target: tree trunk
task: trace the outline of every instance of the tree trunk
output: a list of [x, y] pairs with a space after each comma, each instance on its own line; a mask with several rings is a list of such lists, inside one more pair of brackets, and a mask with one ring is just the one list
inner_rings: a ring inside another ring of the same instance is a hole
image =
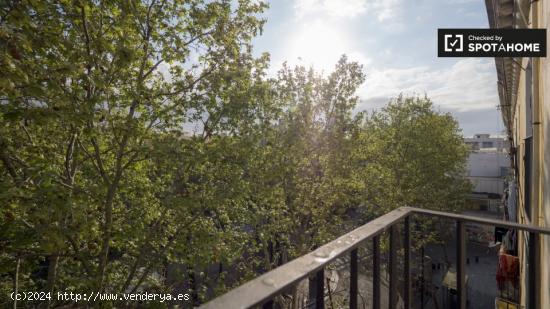
[[198, 286], [197, 285], [195, 273], [194, 269], [189, 268], [188, 271], [189, 284], [191, 292], [192, 307], [193, 306], [198, 306], [199, 304]]
[[98, 292], [103, 291], [103, 287], [105, 274], [107, 265], [110, 246], [111, 231], [112, 223], [112, 212], [113, 202], [115, 194], [116, 188], [118, 184], [112, 184], [109, 188], [104, 211], [105, 217], [103, 226], [102, 237], [102, 244], [99, 265], [97, 283], [98, 288]]
[[[59, 256], [56, 254], [48, 256], [48, 270], [46, 286], [46, 292], [49, 292], [53, 294], [53, 290], [55, 285], [55, 283], [57, 276], [57, 269], [59, 261]], [[49, 308], [51, 304], [51, 300], [49, 300], [47, 306], [45, 307]]]
[[[14, 289], [14, 294], [17, 295], [19, 286], [18, 284], [20, 265], [20, 258], [18, 257], [17, 259], [14, 277], [14, 283], [13, 281]], [[17, 307], [17, 297], [14, 297], [13, 302], [13, 309], [16, 309]]]

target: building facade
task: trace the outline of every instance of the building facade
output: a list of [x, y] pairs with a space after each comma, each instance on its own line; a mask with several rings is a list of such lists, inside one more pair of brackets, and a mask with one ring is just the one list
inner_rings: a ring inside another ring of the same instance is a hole
[[[517, 189], [514, 193], [517, 198], [517, 220], [521, 223], [550, 228], [550, 64], [547, 58], [495, 58], [498, 81], [498, 89], [500, 101], [500, 108], [510, 143], [510, 158]], [[527, 233], [518, 233], [517, 248], [520, 264], [520, 304], [525, 308], [550, 308], [550, 236], [532, 237]], [[550, 14], [550, 1], [510, 0], [486, 0], [490, 28], [549, 28]]]
[[489, 134], [475, 134], [473, 137], [465, 138], [465, 143], [471, 147], [472, 151], [483, 149], [494, 149], [499, 152], [507, 152], [510, 146], [509, 142], [506, 138], [502, 137], [494, 137]]
[[473, 185], [473, 194], [481, 194], [490, 195], [496, 199], [500, 199], [504, 192], [505, 181], [510, 172], [510, 160], [507, 152], [509, 147], [506, 139], [501, 137], [490, 137], [489, 134], [477, 134], [470, 138], [465, 138], [465, 143], [471, 146], [471, 151], [468, 159], [468, 163], [467, 167], [468, 173], [467, 177]]

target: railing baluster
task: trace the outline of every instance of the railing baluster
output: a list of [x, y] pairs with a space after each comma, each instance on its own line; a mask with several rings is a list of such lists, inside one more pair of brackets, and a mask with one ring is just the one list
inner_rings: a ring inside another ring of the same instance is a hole
[[389, 308], [391, 309], [397, 307], [397, 270], [397, 225], [392, 225], [390, 229], [390, 242], [389, 273], [390, 280], [389, 293]]
[[528, 249], [528, 261], [529, 265], [528, 278], [528, 293], [529, 297], [528, 302], [529, 306], [527, 307], [530, 309], [538, 308], [537, 306], [539, 303], [540, 289], [537, 278], [537, 274], [538, 270], [537, 268], [538, 264], [538, 250], [539, 236], [537, 233], [529, 232]]
[[457, 277], [457, 291], [458, 309], [466, 309], [466, 293], [465, 270], [466, 248], [466, 239], [464, 223], [462, 220], [457, 220], [457, 258], [456, 257], [457, 263], [456, 275]]
[[358, 249], [353, 249], [350, 254], [350, 298], [349, 305], [351, 309], [357, 309], [358, 307], [358, 253]]
[[318, 309], [324, 309], [324, 268], [320, 269], [316, 274], [315, 282], [316, 280], [316, 287], [315, 304], [315, 308]]
[[373, 237], [373, 294], [373, 309], [380, 309], [380, 262], [379, 235]]
[[421, 270], [421, 278], [420, 276], [421, 283], [420, 302], [421, 306], [419, 307], [422, 309], [424, 309], [424, 305], [425, 287], [425, 280], [424, 273], [425, 275], [424, 265], [425, 267], [424, 259], [425, 255], [424, 254], [424, 244], [421, 248], [421, 266], [420, 264]]
[[262, 309], [273, 309], [274, 307], [274, 303], [273, 299], [272, 299], [268, 301], [262, 305]]
[[410, 267], [411, 263], [411, 249], [410, 226], [411, 217], [410, 215], [405, 218], [404, 223], [404, 272], [405, 270], [404, 279], [405, 277], [404, 284], [404, 301], [405, 309], [411, 309], [411, 271]]

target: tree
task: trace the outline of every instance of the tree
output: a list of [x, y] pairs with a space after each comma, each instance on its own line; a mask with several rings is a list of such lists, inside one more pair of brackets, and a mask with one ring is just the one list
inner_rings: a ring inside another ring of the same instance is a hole
[[293, 240], [299, 254], [310, 251], [343, 232], [342, 226], [347, 209], [352, 206], [353, 183], [349, 180], [353, 167], [348, 164], [353, 142], [352, 133], [358, 123], [351, 115], [358, 100], [355, 91], [363, 82], [365, 77], [361, 66], [353, 62], [348, 62], [346, 57], [342, 57], [331, 74], [325, 78], [318, 76], [312, 71], [307, 72], [302, 68], [298, 68], [291, 72], [283, 70], [281, 78], [282, 94], [289, 97], [290, 112], [283, 119], [287, 135], [283, 140], [289, 150], [287, 160], [293, 172], [286, 180], [285, 192], [292, 217], [296, 218]]
[[[365, 193], [363, 197], [365, 211], [368, 218], [380, 215], [398, 207], [407, 206], [454, 212], [459, 211], [465, 206], [466, 196], [471, 190], [471, 184], [465, 177], [465, 166], [469, 151], [463, 140], [458, 123], [449, 113], [442, 113], [435, 110], [430, 99], [426, 97], [405, 97], [400, 95], [379, 111], [366, 117], [362, 131], [358, 136], [358, 146], [355, 153], [355, 159], [358, 165], [355, 177], [364, 182]], [[424, 228], [421, 233], [426, 233], [420, 238], [427, 242], [437, 235], [433, 229]]]
[[[3, 274], [9, 273], [22, 261], [17, 271], [23, 287], [28, 290], [79, 289], [93, 288], [97, 291], [136, 290], [156, 272], [162, 272], [162, 261], [169, 256], [179, 233], [193, 223], [206, 230], [210, 223], [192, 216], [196, 212], [190, 211], [182, 218], [186, 205], [173, 203], [166, 190], [178, 178], [162, 169], [173, 148], [155, 148], [168, 138], [159, 136], [172, 131], [179, 138], [186, 127], [196, 127], [196, 137], [189, 142], [185, 155], [190, 155], [189, 161], [202, 158], [204, 148], [214, 148], [222, 142], [211, 140], [214, 135], [246, 132], [254, 123], [246, 120], [262, 110], [260, 101], [249, 98], [252, 88], [260, 81], [268, 59], [266, 55], [258, 59], [252, 58], [250, 41], [261, 29], [263, 22], [257, 15], [267, 7], [264, 3], [253, 1], [164, 1], [16, 1], [4, 3], [1, 8], [1, 112], [0, 143], [2, 164], [0, 174], [2, 213], [1, 236]], [[9, 281], [3, 281], [2, 294], [11, 289]]]
[[[260, 32], [264, 21], [258, 16], [267, 6], [254, 0], [184, 1], [81, 1], [12, 1], [0, 5], [0, 204], [0, 293], [5, 296], [14, 290], [122, 292], [150, 291], [171, 292], [183, 284], [191, 292], [194, 306], [238, 283], [307, 252], [360, 224], [357, 210], [364, 211], [363, 221], [402, 205], [443, 209], [458, 209], [468, 188], [461, 176], [466, 153], [456, 122], [450, 115], [435, 112], [428, 98], [398, 98], [374, 115], [354, 114], [358, 98], [355, 93], [365, 79], [362, 66], [342, 57], [331, 73], [325, 76], [310, 69], [284, 67], [275, 78], [265, 77], [269, 56], [253, 57], [250, 40]], [[67, 305], [53, 300], [48, 306]], [[119, 304], [104, 301], [105, 308]]]

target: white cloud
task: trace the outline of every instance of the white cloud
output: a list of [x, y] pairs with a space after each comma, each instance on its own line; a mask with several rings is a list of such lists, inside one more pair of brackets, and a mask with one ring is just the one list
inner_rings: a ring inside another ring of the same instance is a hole
[[386, 21], [398, 17], [401, 13], [402, 9], [401, 4], [402, 4], [400, 0], [369, 0], [369, 6], [370, 10], [374, 13], [378, 20], [379, 21]]
[[378, 21], [387, 21], [399, 16], [402, 11], [402, 0], [296, 0], [294, 7], [296, 15], [299, 19], [308, 17], [309, 16], [316, 16], [323, 15], [329, 17], [351, 18], [359, 16], [367, 13], [373, 16], [375, 16]]
[[354, 17], [360, 15], [366, 11], [366, 0], [296, 0], [294, 8], [298, 17], [301, 18], [311, 15], [316, 15], [320, 14], [335, 17]]
[[369, 109], [379, 107], [384, 102], [400, 93], [409, 94], [421, 94], [426, 93], [437, 105], [450, 110], [463, 111], [493, 108], [498, 104], [494, 63], [491, 59], [483, 59], [469, 58], [460, 60], [448, 68], [434, 70], [424, 66], [401, 69], [392, 68], [386, 69], [375, 69], [369, 72], [367, 66], [367, 79], [359, 94], [364, 101], [360, 109]]
[[371, 61], [361, 49], [359, 41], [364, 42], [366, 37], [353, 37], [358, 34], [352, 29], [356, 29], [357, 25], [354, 18], [360, 16], [363, 24], [367, 21], [373, 21], [384, 24], [380, 27], [385, 31], [398, 32], [403, 29], [403, 24], [400, 18], [405, 0], [294, 0], [293, 7], [296, 17], [291, 21], [292, 31], [282, 41], [283, 50], [274, 57], [270, 70], [271, 76], [279, 69], [283, 61], [287, 61], [291, 65], [297, 64], [314, 67], [315, 69], [330, 72], [342, 54], [346, 54], [350, 60], [366, 65]]
[[481, 0], [448, 0], [447, 2], [450, 4], [464, 4], [478, 2]]
[[350, 60], [367, 65], [370, 61], [361, 50], [353, 31], [357, 25], [353, 23], [355, 17], [361, 16], [362, 19], [367, 20], [383, 21], [385, 30], [400, 30], [401, 21], [396, 18], [401, 10], [403, 0], [295, 0], [293, 4], [295, 19], [291, 21], [293, 25], [292, 30], [282, 43], [285, 47], [282, 53], [274, 57], [270, 71], [273, 73], [279, 69], [283, 61], [287, 61], [291, 65], [297, 64], [314, 67], [315, 69], [330, 72], [342, 54], [346, 54]]

